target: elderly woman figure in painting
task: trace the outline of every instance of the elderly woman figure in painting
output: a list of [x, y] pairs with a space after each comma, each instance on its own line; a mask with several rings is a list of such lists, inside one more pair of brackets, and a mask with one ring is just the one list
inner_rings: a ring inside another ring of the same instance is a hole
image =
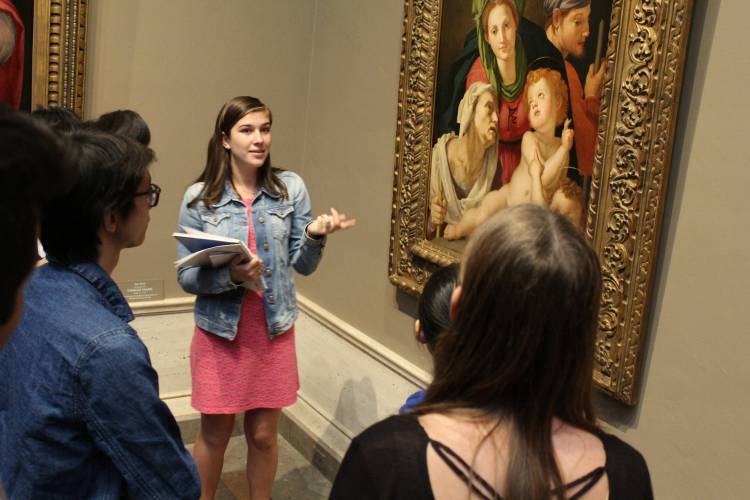
[[530, 129], [528, 118], [528, 107], [524, 95], [524, 88], [526, 72], [526, 57], [523, 44], [518, 34], [520, 18], [515, 0], [474, 0], [473, 9], [476, 25], [479, 56], [472, 65], [466, 79], [466, 88], [477, 82], [490, 83], [499, 97], [498, 115], [499, 119], [498, 137], [499, 141], [499, 155], [503, 185], [508, 183], [521, 158], [521, 140], [524, 133]]
[[428, 237], [439, 236], [439, 229], [445, 224], [457, 224], [462, 218], [464, 211], [477, 206], [488, 192], [501, 186], [500, 176], [497, 167], [497, 133], [498, 127], [497, 98], [491, 84], [476, 82], [469, 87], [459, 105], [458, 111], [459, 135], [449, 132], [440, 137], [433, 148], [430, 178], [430, 212], [427, 225]]

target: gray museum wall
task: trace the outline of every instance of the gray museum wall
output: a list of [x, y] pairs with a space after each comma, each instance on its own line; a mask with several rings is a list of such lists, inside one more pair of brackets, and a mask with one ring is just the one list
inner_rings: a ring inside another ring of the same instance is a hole
[[[317, 274], [297, 280], [300, 293], [393, 351], [426, 369], [430, 364], [411, 336], [414, 300], [397, 292], [387, 281], [396, 110], [403, 9], [403, 0], [357, 1], [346, 0], [224, 1], [217, 8], [196, 0], [182, 2], [97, 0], [91, 3], [91, 54], [88, 62], [86, 115], [90, 117], [116, 107], [138, 109], [151, 124], [158, 160], [153, 177], [166, 188], [163, 203], [153, 214], [147, 244], [124, 255], [117, 280], [164, 279], [167, 297], [181, 297], [171, 266], [175, 250], [170, 238], [182, 190], [199, 171], [216, 112], [226, 97], [249, 92], [265, 98], [274, 110], [274, 160], [303, 174], [317, 213], [333, 206], [359, 219], [356, 229], [332, 236]], [[739, 498], [745, 496], [745, 466], [750, 460], [750, 431], [745, 424], [750, 408], [744, 382], [750, 379], [750, 315], [747, 304], [750, 288], [747, 227], [750, 143], [740, 132], [750, 112], [745, 90], [750, 82], [750, 57], [744, 43], [750, 8], [746, 2], [696, 1], [662, 240], [639, 405], [632, 409], [599, 397], [603, 424], [643, 451], [649, 463], [658, 498]]]
[[161, 204], [152, 211], [148, 238], [143, 246], [124, 253], [115, 275], [118, 282], [148, 280], [163, 281], [166, 298], [183, 295], [176, 281], [173, 263], [176, 257], [176, 247], [171, 234], [175, 229], [180, 202], [185, 189], [199, 174], [205, 162], [207, 146], [217, 113], [224, 102], [234, 96], [247, 94], [259, 97], [272, 108], [275, 121], [284, 125], [274, 128], [274, 163], [294, 169], [302, 163], [308, 76], [311, 57], [314, 3], [308, 0], [286, 0], [279, 2], [256, 0], [224, 0], [220, 2], [153, 0], [98, 0], [90, 3], [85, 105], [84, 116], [90, 119], [113, 109], [130, 108], [141, 113], [152, 130], [152, 146], [158, 158], [152, 169], [153, 180], [163, 188]]

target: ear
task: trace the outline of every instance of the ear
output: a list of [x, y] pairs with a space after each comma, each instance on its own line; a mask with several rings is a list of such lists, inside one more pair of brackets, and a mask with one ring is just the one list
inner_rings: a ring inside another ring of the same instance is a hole
[[421, 323], [419, 319], [415, 320], [414, 328], [414, 332], [416, 340], [421, 344], [425, 344], [426, 343], [426, 339], [424, 333], [424, 332], [421, 327]]
[[102, 219], [102, 227], [104, 231], [111, 234], [116, 232], [118, 227], [119, 222], [119, 218], [112, 210], [108, 210], [105, 214]]
[[563, 14], [559, 8], [555, 8], [553, 11], [552, 16], [552, 24], [555, 30], [559, 29], [562, 23], [563, 18]]
[[456, 318], [458, 311], [458, 304], [462, 291], [462, 287], [458, 285], [453, 291], [451, 296], [450, 305], [450, 317], [452, 321]]
[[227, 135], [223, 132], [222, 133], [222, 145], [225, 149], [229, 150], [230, 148], [230, 144], [229, 144]]

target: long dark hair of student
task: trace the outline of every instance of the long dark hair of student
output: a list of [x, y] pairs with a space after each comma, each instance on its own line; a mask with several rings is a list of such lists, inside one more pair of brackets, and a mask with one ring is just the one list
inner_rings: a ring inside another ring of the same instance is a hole
[[[257, 98], [248, 96], [238, 96], [224, 104], [217, 117], [214, 131], [208, 145], [207, 162], [203, 171], [196, 181], [205, 183], [203, 189], [191, 204], [201, 199], [208, 209], [220, 199], [224, 190], [225, 180], [231, 176], [230, 151], [224, 148], [222, 142], [222, 135], [229, 137], [231, 129], [237, 122], [249, 112], [260, 111], [266, 111], [272, 123], [272, 111]], [[259, 170], [259, 184], [263, 186], [269, 191], [284, 198], [288, 197], [285, 184], [277, 176], [277, 170], [271, 166], [271, 158], [270, 153], [263, 165]]]
[[474, 234], [466, 248], [461, 277], [461, 292], [453, 325], [438, 343], [434, 357], [435, 377], [417, 414], [464, 409], [471, 409], [507, 425], [511, 434], [505, 498], [510, 500], [565, 499], [565, 493], [552, 449], [551, 430], [553, 416], [584, 430], [595, 430], [595, 419], [591, 401], [591, 380], [594, 340], [600, 292], [600, 271], [597, 257], [578, 230], [562, 216], [535, 205], [522, 205], [506, 209], [486, 221]]

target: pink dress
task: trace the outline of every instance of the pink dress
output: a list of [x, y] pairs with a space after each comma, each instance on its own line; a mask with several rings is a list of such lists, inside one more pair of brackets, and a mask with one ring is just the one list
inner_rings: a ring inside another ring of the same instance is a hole
[[[203, 414], [234, 414], [257, 408], [280, 408], [292, 405], [296, 401], [299, 382], [295, 346], [295, 334], [293, 325], [288, 331], [273, 338], [269, 338], [261, 292], [246, 290], [241, 307], [237, 336], [231, 341], [205, 331], [196, 325], [190, 349], [190, 359], [192, 383], [192, 406]], [[253, 225], [249, 223], [248, 246], [255, 254], [256, 246]], [[248, 210], [248, 220], [251, 221], [251, 200], [243, 200]]]

